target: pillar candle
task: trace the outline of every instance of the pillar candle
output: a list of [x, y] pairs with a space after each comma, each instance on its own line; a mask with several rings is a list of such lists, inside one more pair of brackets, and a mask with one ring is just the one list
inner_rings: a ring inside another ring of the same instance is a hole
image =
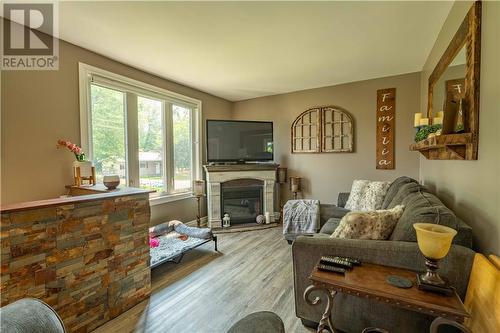
[[437, 117], [433, 118], [433, 125], [441, 124], [442, 126], [443, 122], [443, 118], [441, 117]]
[[430, 125], [429, 124], [429, 118], [421, 118], [420, 121], [420, 126]]
[[422, 117], [422, 113], [415, 113], [414, 118], [414, 127], [419, 127], [420, 125], [420, 121]]

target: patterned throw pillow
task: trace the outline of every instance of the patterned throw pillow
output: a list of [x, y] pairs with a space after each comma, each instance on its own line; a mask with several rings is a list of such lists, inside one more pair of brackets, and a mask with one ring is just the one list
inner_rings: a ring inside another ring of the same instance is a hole
[[389, 210], [378, 210], [370, 212], [351, 212], [345, 215], [341, 220], [338, 227], [335, 230], [330, 237], [333, 238], [340, 238], [374, 240], [385, 240], [389, 238], [404, 210], [404, 205], [399, 205]]
[[371, 211], [381, 209], [384, 198], [390, 186], [390, 182], [382, 181], [354, 180], [345, 208], [354, 211]]

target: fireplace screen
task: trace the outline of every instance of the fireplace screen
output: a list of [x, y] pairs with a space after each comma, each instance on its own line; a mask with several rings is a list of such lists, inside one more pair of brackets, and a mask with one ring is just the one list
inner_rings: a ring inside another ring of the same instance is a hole
[[262, 210], [263, 194], [262, 192], [263, 188], [262, 186], [223, 186], [222, 191], [221, 210], [224, 214], [228, 213], [231, 219], [231, 224], [251, 223], [255, 223], [258, 215], [263, 214]]

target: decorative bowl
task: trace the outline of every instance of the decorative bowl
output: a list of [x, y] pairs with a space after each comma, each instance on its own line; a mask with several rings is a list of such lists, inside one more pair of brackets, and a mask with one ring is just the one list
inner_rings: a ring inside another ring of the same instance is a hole
[[120, 179], [118, 175], [111, 175], [109, 176], [104, 176], [103, 178], [103, 182], [104, 186], [110, 190], [116, 189], [116, 188], [120, 183]]

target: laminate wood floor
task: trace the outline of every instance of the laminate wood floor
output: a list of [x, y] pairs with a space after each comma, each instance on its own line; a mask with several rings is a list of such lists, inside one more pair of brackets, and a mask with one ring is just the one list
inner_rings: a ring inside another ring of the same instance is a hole
[[186, 254], [180, 264], [167, 263], [152, 270], [152, 294], [150, 298], [97, 329], [94, 333], [115, 332], [123, 333], [130, 332], [150, 333], [157, 332], [224, 333], [240, 318], [257, 311], [273, 311], [282, 318], [287, 333], [312, 332], [303, 327], [299, 319], [295, 316], [291, 248], [283, 238], [280, 227], [263, 230], [223, 234], [218, 235], [219, 253], [214, 251], [213, 242], [208, 243]]

